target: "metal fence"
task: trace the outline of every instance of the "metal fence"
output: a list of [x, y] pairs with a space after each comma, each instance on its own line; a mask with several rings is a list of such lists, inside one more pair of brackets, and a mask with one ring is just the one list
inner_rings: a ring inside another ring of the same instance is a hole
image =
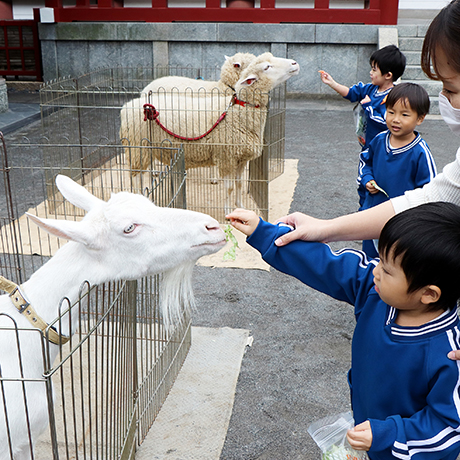
[[[187, 208], [211, 215], [221, 223], [225, 222], [225, 214], [237, 204], [234, 200], [226, 206], [226, 198], [228, 185], [216, 166], [203, 162], [203, 167], [198, 163], [191, 164], [186, 160], [191, 149], [214, 148], [229, 151], [233, 149], [260, 151], [245, 167], [241, 176], [235, 182], [242, 190], [240, 206], [254, 210], [267, 220], [269, 208], [269, 182], [284, 172], [285, 119], [286, 87], [282, 85], [272, 90], [268, 95], [268, 106], [262, 110], [245, 106], [246, 117], [244, 125], [259, 124], [263, 131], [263, 138], [250, 146], [247, 138], [240, 140], [236, 135], [235, 122], [224, 118], [219, 128], [195, 143], [175, 139], [164, 141], [168, 135], [162, 131], [154, 131], [153, 122], [146, 120], [142, 107], [131, 106], [129, 101], [136, 101], [141, 97], [145, 103], [160, 98], [169, 111], [179, 115], [180, 121], [175, 121], [174, 129], [178, 128], [188, 137], [189, 119], [197, 115], [203, 122], [194, 129], [202, 134], [221, 116], [231, 98], [231, 93], [196, 91], [188, 90], [185, 99], [175, 90], [171, 92], [143, 93], [143, 88], [156, 78], [167, 75], [178, 75], [209, 80], [219, 80], [219, 68], [159, 67], [154, 68], [128, 68], [102, 69], [75, 79], [65, 79], [50, 83], [42, 88], [41, 94], [44, 134], [49, 140], [50, 147], [44, 164], [53, 163], [54, 150], [60, 156], [64, 148], [68, 165], [73, 165], [74, 172], [78, 170], [84, 171], [97, 165], [99, 169], [119, 167], [115, 161], [110, 164], [110, 150], [116, 146], [126, 145], [123, 168], [126, 173], [123, 180], [132, 190], [142, 192], [149, 184], [163, 162], [169, 163], [169, 152], [165, 147], [183, 147], [185, 151], [187, 174]], [[130, 116], [136, 126], [127, 133], [120, 134], [121, 109], [124, 105], [131, 112]], [[148, 173], [139, 173], [137, 166], [132, 168], [134, 154], [146, 159], [140, 168]], [[209, 100], [214, 101], [210, 107]]]
[[[14, 411], [24, 411], [23, 434], [32, 440], [28, 408], [34, 405], [27, 398], [29, 388], [38, 384], [47, 404], [50, 428], [29, 448], [32, 459], [133, 459], [137, 445], [142, 442], [161, 407], [182, 365], [191, 343], [190, 317], [184, 305], [183, 322], [171, 330], [164, 327], [159, 307], [160, 275], [135, 281], [106, 283], [98, 286], [83, 286], [80, 300], [72, 306], [64, 300], [61, 308], [62, 314], [53, 324], [57, 325], [70, 310], [78, 312], [77, 332], [66, 345], [60, 345], [57, 359], [51, 363], [49, 342], [42, 340], [40, 331], [19, 328], [2, 313], [0, 334], [11, 334], [19, 352], [21, 339], [27, 338], [27, 334], [39, 334], [42, 347], [43, 377], [33, 380], [23, 373], [11, 378], [0, 374], [0, 414], [8, 414], [6, 391], [13, 386], [22, 386], [23, 402]], [[43, 115], [43, 135], [38, 139], [25, 139], [22, 144], [7, 146], [0, 144], [3, 174], [0, 179], [5, 198], [0, 201], [0, 270], [2, 275], [18, 284], [24, 281], [50, 258], [63, 242], [30, 225], [24, 215], [25, 211], [44, 217], [77, 219], [81, 212], [67, 203], [64, 207], [62, 197], [53, 186], [53, 177], [59, 173], [67, 174], [85, 186], [94, 194], [106, 200], [113, 191], [140, 191], [162, 206], [185, 207], [185, 176], [183, 152], [180, 148], [168, 149], [173, 161], [145, 174], [151, 178], [139, 188], [134, 188], [124, 162], [122, 146], [107, 135], [112, 123], [104, 123], [104, 117], [111, 113], [110, 107], [105, 110], [91, 106], [83, 117], [80, 105], [62, 103], [43, 107], [48, 116]], [[71, 97], [63, 86], [53, 95], [62, 101], [77, 97], [73, 91]], [[0, 429], [11, 444], [10, 429], [0, 415]], [[7, 458], [14, 458], [11, 448]]]

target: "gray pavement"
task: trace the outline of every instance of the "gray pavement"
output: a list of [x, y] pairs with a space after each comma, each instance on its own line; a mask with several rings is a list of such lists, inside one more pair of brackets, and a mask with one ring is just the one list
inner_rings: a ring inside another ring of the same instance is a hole
[[5, 135], [11, 133], [31, 124], [31, 123], [40, 119], [40, 114], [39, 95], [38, 91], [8, 91], [8, 111], [0, 114], [0, 131]]
[[[350, 344], [354, 326], [352, 307], [319, 294], [296, 280], [274, 270], [270, 271], [198, 267], [193, 275], [197, 307], [193, 320], [194, 326], [250, 329], [254, 342], [244, 356], [236, 392], [235, 402], [227, 436], [220, 460], [317, 460], [321, 454], [307, 432], [308, 425], [319, 418], [350, 409], [346, 375], [350, 362]], [[318, 217], [333, 217], [355, 211], [357, 207], [355, 184], [359, 147], [353, 133], [352, 105], [345, 101], [315, 101], [300, 99], [288, 99], [286, 116], [286, 158], [298, 158], [299, 177], [290, 211], [305, 212]], [[38, 97], [32, 93], [21, 101], [18, 94], [10, 94], [11, 112], [0, 115], [0, 131], [6, 132], [5, 141], [13, 143], [41, 126], [34, 113], [24, 116], [29, 109], [38, 107]], [[447, 163], [453, 160], [460, 141], [437, 116], [422, 123], [420, 131], [431, 148], [439, 170]], [[359, 242], [333, 244], [338, 247], [350, 246], [359, 247]], [[23, 115], [20, 128], [16, 126], [18, 113]], [[17, 109], [12, 104], [25, 104]]]

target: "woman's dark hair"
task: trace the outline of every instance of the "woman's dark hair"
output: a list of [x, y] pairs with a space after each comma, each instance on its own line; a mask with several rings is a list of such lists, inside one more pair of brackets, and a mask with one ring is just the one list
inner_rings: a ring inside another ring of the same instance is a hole
[[396, 81], [404, 72], [406, 64], [406, 58], [396, 45], [389, 45], [373, 52], [369, 61], [371, 66], [377, 65], [383, 75], [390, 72], [392, 73], [392, 81]]
[[425, 36], [422, 49], [421, 60], [421, 66], [425, 74], [431, 79], [436, 80], [440, 80], [442, 76], [438, 72], [436, 60], [436, 53], [438, 48], [442, 48], [446, 56], [448, 56], [450, 65], [456, 72], [460, 73], [460, 0], [454, 0], [441, 10], [431, 23]]
[[432, 310], [453, 308], [460, 297], [460, 207], [451, 203], [443, 202], [434, 202], [420, 205], [396, 215], [387, 222], [380, 235], [378, 248], [380, 257], [384, 260], [395, 260], [400, 257], [400, 263], [407, 280], [409, 293], [429, 285], [437, 285], [441, 291], [440, 299], [431, 305]]
[[430, 107], [430, 99], [427, 92], [424, 88], [417, 84], [409, 82], [405, 82], [397, 85], [389, 92], [386, 102], [386, 107], [391, 109], [400, 99], [405, 106], [408, 103], [411, 109], [417, 112], [418, 117], [428, 114]]

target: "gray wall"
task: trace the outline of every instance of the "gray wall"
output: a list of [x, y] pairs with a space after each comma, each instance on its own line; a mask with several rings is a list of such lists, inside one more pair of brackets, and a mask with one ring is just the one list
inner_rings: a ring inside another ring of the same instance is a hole
[[368, 61], [371, 54], [377, 47], [380, 26], [360, 25], [308, 24], [174, 23], [59, 23], [55, 24], [40, 24], [39, 33], [42, 46], [44, 81], [65, 77], [76, 77], [102, 67], [150, 67], [158, 65], [189, 65], [193, 67], [206, 67], [221, 66], [225, 55], [231, 55], [237, 52], [251, 52], [256, 55], [268, 50], [277, 56], [295, 59], [299, 62], [301, 69], [300, 75], [288, 81], [288, 92], [319, 97], [336, 94], [321, 82], [317, 70], [322, 69], [328, 71], [339, 82], [348, 86], [360, 81], [368, 82], [370, 67]]

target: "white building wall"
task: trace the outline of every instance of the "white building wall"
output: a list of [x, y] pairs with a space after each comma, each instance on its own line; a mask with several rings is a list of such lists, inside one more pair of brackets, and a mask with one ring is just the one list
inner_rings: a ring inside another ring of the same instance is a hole
[[440, 10], [450, 2], [450, 0], [399, 0], [399, 9], [427, 9]]

